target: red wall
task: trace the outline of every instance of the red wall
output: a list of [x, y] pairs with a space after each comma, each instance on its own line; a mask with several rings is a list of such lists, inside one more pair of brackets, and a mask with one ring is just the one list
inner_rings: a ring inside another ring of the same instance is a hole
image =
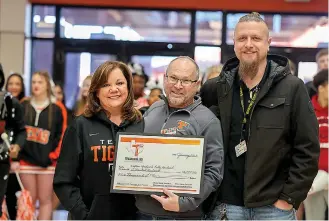
[[75, 5], [121, 7], [129, 7], [133, 8], [138, 7], [144, 8], [183, 9], [196, 9], [200, 10], [204, 9], [213, 10], [235, 10], [240, 11], [283, 12], [291, 12], [314, 13], [328, 13], [328, 0], [310, 0], [310, 2], [302, 3], [293, 3], [285, 2], [285, 0], [28, 0], [32, 3], [52, 4]]

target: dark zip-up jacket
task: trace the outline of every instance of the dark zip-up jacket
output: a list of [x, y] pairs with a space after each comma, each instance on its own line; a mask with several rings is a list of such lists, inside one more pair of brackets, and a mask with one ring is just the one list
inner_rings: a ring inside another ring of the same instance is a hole
[[[282, 199], [293, 205], [297, 209], [299, 205], [306, 197], [318, 169], [317, 161], [319, 156], [318, 123], [309, 97], [302, 80], [294, 76], [290, 72], [287, 58], [276, 55], [268, 55], [267, 59], [270, 63], [270, 70], [269, 75], [260, 91], [250, 114], [249, 139], [246, 156], [244, 179], [244, 206], [249, 207], [258, 207], [272, 204], [278, 200]], [[226, 62], [219, 77], [207, 81], [201, 89], [201, 95], [203, 103], [206, 107], [218, 106], [218, 113], [222, 126], [225, 155], [227, 152], [231, 118], [232, 96], [232, 88], [235, 76], [238, 72], [239, 60], [235, 57]]]
[[119, 127], [111, 122], [103, 111], [102, 111], [91, 117], [80, 116], [74, 119], [72, 123], [67, 129], [64, 136], [60, 155], [55, 172], [54, 183], [54, 190], [65, 209], [69, 211], [72, 219], [105, 220], [128, 219], [135, 219], [136, 211], [134, 195], [110, 193], [112, 168], [115, 150], [115, 141], [117, 132], [130, 132], [139, 133], [143, 132], [144, 125], [143, 121], [137, 122], [124, 121]]
[[34, 107], [31, 105], [31, 101], [27, 98], [22, 104], [24, 109], [25, 115], [26, 129], [27, 135], [26, 142], [24, 146], [21, 150], [19, 154], [19, 158], [32, 164], [37, 166], [46, 167], [55, 163], [59, 155], [61, 143], [67, 124], [67, 113], [65, 108], [61, 102], [50, 101], [49, 105], [45, 108], [38, 114]]

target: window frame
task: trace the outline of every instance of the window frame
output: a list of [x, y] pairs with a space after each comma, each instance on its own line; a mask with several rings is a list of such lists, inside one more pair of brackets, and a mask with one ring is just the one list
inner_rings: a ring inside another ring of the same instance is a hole
[[[82, 52], [99, 53], [103, 54], [107, 50], [108, 54], [115, 49], [118, 54], [118, 59], [124, 62], [127, 62], [131, 60], [131, 56], [138, 55], [156, 55], [173, 56], [186, 55], [194, 58], [196, 46], [221, 47], [221, 62], [223, 63], [229, 59], [234, 54], [233, 45], [229, 45], [226, 43], [227, 37], [227, 15], [231, 13], [249, 13], [249, 11], [238, 11], [217, 9], [205, 10], [198, 10], [190, 9], [184, 10], [155, 8], [115, 7], [102, 7], [90, 6], [68, 5], [36, 4], [32, 4], [31, 17], [32, 21], [30, 25], [30, 33], [31, 45], [36, 40], [50, 40], [54, 41], [53, 68], [53, 78], [57, 81], [62, 81], [65, 85], [64, 78], [65, 62], [63, 62], [63, 57], [66, 52]], [[69, 8], [73, 9], [80, 8], [105, 9], [115, 9], [150, 11], [154, 10], [161, 11], [181, 11], [191, 13], [190, 36], [190, 42], [184, 43], [160, 42], [149, 42], [145, 41], [139, 42], [96, 39], [80, 40], [82, 39], [66, 39], [60, 37], [60, 25], [61, 9], [64, 8]], [[222, 12], [221, 44], [201, 44], [196, 42], [196, 15], [197, 11], [208, 12]], [[55, 6], [56, 17], [55, 28], [55, 34], [54, 38], [37, 38], [32, 35], [34, 6]], [[272, 51], [285, 54], [295, 54], [302, 51], [312, 54], [313, 55], [302, 61], [315, 61], [315, 55], [319, 48], [304, 48], [296, 47], [292, 48], [286, 47], [271, 47], [270, 53]], [[308, 14], [297, 12], [267, 12], [259, 11], [260, 14], [267, 15], [271, 15], [278, 14], [282, 15], [319, 16], [328, 16], [326, 13], [312, 13]], [[33, 53], [33, 47], [31, 53], [31, 62], [34, 62]], [[105, 44], [97, 50], [97, 44]], [[172, 44], [173, 48], [169, 50], [168, 45]], [[313, 56], [314, 60], [309, 59]]]

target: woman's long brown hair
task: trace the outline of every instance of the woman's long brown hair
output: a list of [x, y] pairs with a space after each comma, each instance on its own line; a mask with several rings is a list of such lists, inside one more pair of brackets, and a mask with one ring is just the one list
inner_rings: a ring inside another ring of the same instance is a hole
[[100, 104], [99, 98], [97, 97], [97, 93], [102, 86], [107, 83], [109, 76], [113, 70], [117, 69], [121, 70], [127, 82], [128, 94], [127, 98], [122, 107], [122, 119], [132, 121], [132, 122], [141, 120], [142, 116], [141, 112], [134, 107], [134, 100], [132, 79], [132, 75], [127, 65], [121, 62], [115, 61], [107, 61], [98, 67], [93, 76], [91, 82], [87, 99], [87, 107], [83, 116], [90, 117], [97, 113], [103, 109]]

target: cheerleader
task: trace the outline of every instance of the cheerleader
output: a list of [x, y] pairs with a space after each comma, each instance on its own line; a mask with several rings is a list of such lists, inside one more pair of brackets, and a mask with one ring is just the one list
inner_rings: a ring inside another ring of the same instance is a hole
[[35, 72], [32, 77], [32, 95], [30, 99], [27, 99], [22, 103], [25, 111], [25, 117], [27, 137], [26, 145], [22, 149], [19, 154], [20, 160], [20, 168], [21, 178], [24, 186], [31, 194], [34, 205], [37, 200], [39, 201], [39, 214], [38, 219], [45, 220], [50, 220], [52, 216], [52, 196], [53, 190], [52, 186], [54, 173], [57, 160], [59, 155], [62, 137], [66, 128], [67, 120], [67, 115], [66, 110], [61, 102], [57, 102], [55, 98], [52, 95], [52, 90], [49, 75], [47, 72]]

